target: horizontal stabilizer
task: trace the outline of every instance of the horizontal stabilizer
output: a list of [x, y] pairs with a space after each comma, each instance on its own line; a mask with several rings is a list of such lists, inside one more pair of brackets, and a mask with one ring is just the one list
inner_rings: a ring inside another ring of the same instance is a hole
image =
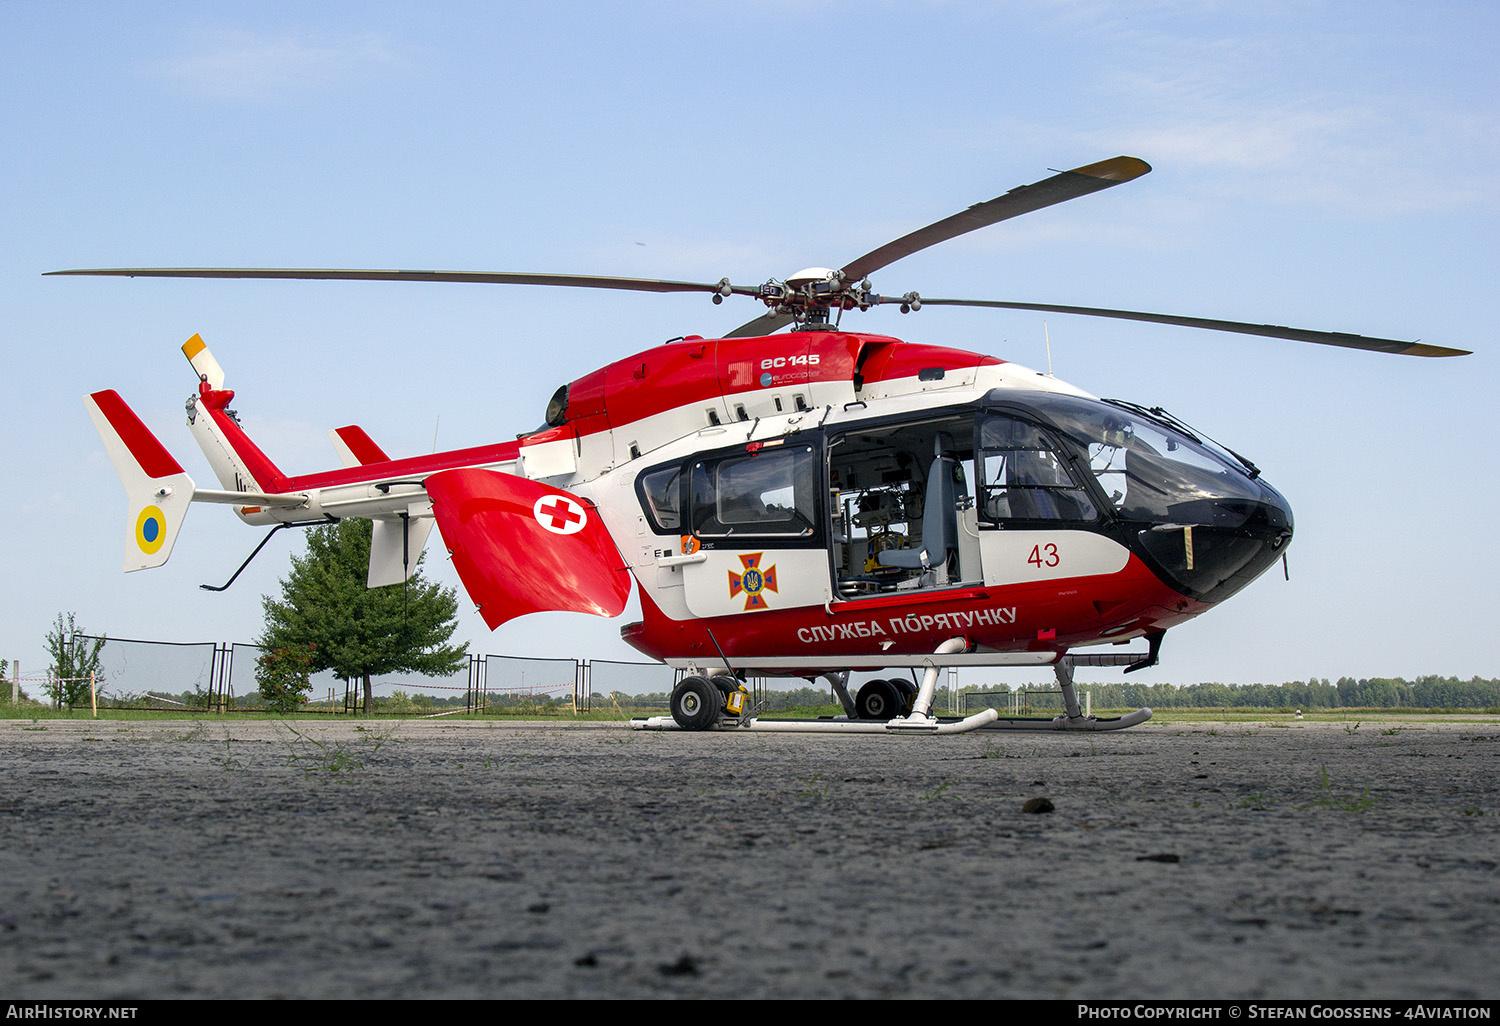
[[481, 469], [454, 469], [433, 474], [424, 481], [440, 531], [464, 586], [491, 630], [516, 617], [537, 611], [577, 611], [611, 618], [623, 611], [629, 596], [631, 577], [594, 505], [568, 492], [505, 473]]
[[129, 534], [125, 547], [124, 568], [125, 572], [158, 566], [166, 562], [193, 496], [195, 487], [189, 476], [116, 392], [108, 390], [87, 395], [84, 400], [108, 455], [126, 491], [129, 505]]

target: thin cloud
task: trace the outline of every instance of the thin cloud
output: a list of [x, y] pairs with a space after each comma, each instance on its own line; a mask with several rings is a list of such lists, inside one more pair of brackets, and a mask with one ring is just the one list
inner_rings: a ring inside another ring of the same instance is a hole
[[[1305, 204], [1357, 214], [1451, 210], [1487, 200], [1493, 194], [1496, 124], [1492, 117], [1431, 110], [1403, 112], [1329, 102], [1257, 109], [1252, 103], [1224, 107], [1215, 112], [1174, 120], [1169, 126], [1132, 129], [1111, 136], [1160, 164], [1228, 173], [1224, 187], [1286, 204]], [[1470, 159], [1454, 164], [1454, 153], [1468, 153]], [[1435, 152], [1446, 155], [1439, 165]]]
[[273, 37], [244, 32], [216, 32], [196, 45], [194, 54], [161, 62], [153, 69], [157, 75], [183, 83], [207, 95], [236, 100], [275, 99], [364, 80], [407, 67], [408, 63], [380, 35], [369, 33], [339, 39], [284, 35]]

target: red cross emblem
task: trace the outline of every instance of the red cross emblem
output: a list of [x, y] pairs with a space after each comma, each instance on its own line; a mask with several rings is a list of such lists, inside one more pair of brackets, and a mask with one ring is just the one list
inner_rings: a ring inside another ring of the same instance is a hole
[[549, 495], [537, 500], [533, 507], [534, 518], [543, 528], [552, 533], [564, 535], [574, 534], [583, 529], [587, 522], [587, 513], [582, 505], [562, 495]]

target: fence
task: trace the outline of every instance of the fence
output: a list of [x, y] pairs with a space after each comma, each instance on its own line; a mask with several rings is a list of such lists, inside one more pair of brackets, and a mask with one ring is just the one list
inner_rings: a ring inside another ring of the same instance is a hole
[[[991, 691], [967, 691], [960, 694], [962, 715], [988, 707], [1016, 716], [1028, 716], [1038, 713], [1061, 713], [1065, 709], [1061, 691], [1056, 688], [1037, 689], [1023, 687], [1013, 690]], [[1080, 687], [1079, 694], [1086, 715], [1092, 715], [1092, 691]]]
[[[372, 682], [372, 691], [385, 711], [417, 714], [447, 711], [480, 711], [492, 706], [540, 711], [562, 708], [571, 710], [666, 711], [672, 688], [683, 674], [659, 663], [471, 654], [467, 663], [448, 677], [386, 675]], [[256, 661], [264, 650], [253, 644], [187, 643], [108, 638], [75, 634], [74, 644], [102, 640], [98, 686], [103, 698], [140, 707], [224, 709], [236, 699], [257, 696]], [[940, 681], [937, 707], [961, 705], [963, 713], [989, 705], [1010, 713], [1062, 709], [1057, 690], [961, 690], [951, 668]], [[314, 674], [308, 708], [313, 711], [348, 712], [363, 709], [362, 680], [344, 681], [328, 670]], [[776, 705], [765, 678], [747, 680], [756, 706]], [[848, 687], [853, 694], [865, 681], [891, 673], [859, 672], [851, 675]], [[836, 702], [828, 686], [820, 685], [823, 701]], [[806, 686], [788, 682], [788, 690]]]
[[[611, 702], [637, 708], [652, 707], [658, 692], [662, 709], [678, 675], [662, 664], [598, 660], [552, 659], [494, 655], [474, 655], [449, 677], [386, 675], [372, 681], [372, 691], [389, 711], [419, 713], [446, 710], [480, 711], [493, 705], [502, 708], [558, 707], [582, 711], [592, 708], [591, 680], [600, 679]], [[73, 637], [73, 645], [102, 640], [97, 686], [102, 697], [116, 704], [158, 709], [187, 708], [223, 710], [237, 697], [257, 696], [256, 662], [265, 650], [254, 644], [187, 643], [108, 638], [79, 634]], [[326, 669], [313, 676], [308, 708], [333, 712], [354, 711], [363, 707], [362, 680], [345, 681]]]

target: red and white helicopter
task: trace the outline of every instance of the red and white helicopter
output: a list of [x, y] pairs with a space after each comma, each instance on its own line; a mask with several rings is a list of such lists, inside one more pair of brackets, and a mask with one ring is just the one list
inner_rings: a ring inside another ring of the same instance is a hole
[[[902, 257], [969, 231], [1138, 178], [1151, 167], [1124, 155], [1053, 175], [925, 227], [836, 269], [814, 267], [758, 286], [551, 274], [378, 270], [131, 268], [53, 272], [90, 275], [480, 282], [707, 293], [716, 305], [735, 295], [759, 299], [768, 311], [721, 338], [685, 337], [619, 361], [560, 387], [545, 408], [545, 424], [515, 441], [393, 460], [357, 426], [331, 432], [343, 469], [287, 476], [240, 429], [221, 367], [196, 335], [182, 347], [199, 379], [187, 419], [222, 488], [201, 490], [114, 391], [93, 392], [85, 401], [130, 499], [126, 571], [165, 563], [191, 502], [227, 503], [246, 524], [284, 527], [359, 517], [374, 521], [368, 586], [406, 581], [435, 522], [466, 589], [491, 629], [528, 612], [561, 609], [617, 617], [637, 581], [643, 618], [621, 633], [639, 651], [687, 672], [671, 695], [671, 714], [639, 725], [929, 734], [989, 727], [1113, 730], [1149, 719], [1150, 709], [1111, 720], [1082, 715], [1072, 682], [1074, 665], [1153, 666], [1165, 632], [1235, 594], [1284, 554], [1294, 526], [1289, 505], [1252, 464], [1154, 408], [1096, 398], [1052, 377], [985, 355], [842, 330], [841, 314], [878, 305], [987, 307], [1079, 314], [1230, 331], [1405, 355], [1452, 356], [1463, 350], [1339, 333], [1087, 307], [875, 294], [867, 276]], [[1054, 666], [1067, 711], [1055, 719], [1001, 719], [993, 709], [958, 721], [931, 714], [938, 672], [948, 666]], [[768, 722], [746, 707], [745, 675], [827, 677], [847, 711], [838, 721]], [[850, 695], [850, 671], [926, 669], [922, 682], [875, 678]], [[1145, 651], [1097, 653], [1142, 638]]]

